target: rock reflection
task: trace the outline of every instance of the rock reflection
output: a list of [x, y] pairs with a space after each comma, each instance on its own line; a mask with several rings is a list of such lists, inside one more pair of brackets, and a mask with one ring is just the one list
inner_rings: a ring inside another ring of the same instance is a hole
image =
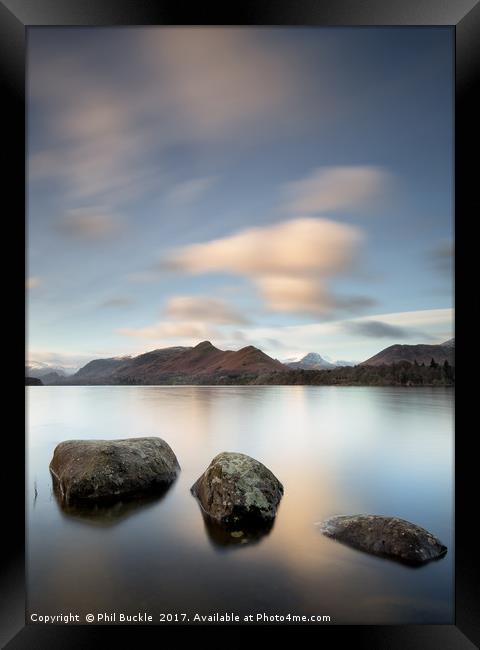
[[74, 519], [87, 524], [105, 527], [110, 527], [123, 521], [127, 518], [135, 514], [143, 511], [159, 503], [165, 496], [169, 490], [170, 486], [158, 490], [152, 493], [141, 495], [124, 496], [90, 503], [86, 502], [69, 503], [62, 499], [61, 494], [54, 480], [52, 480], [53, 487], [53, 491], [57, 505], [62, 515], [70, 519]]
[[258, 543], [272, 531], [274, 522], [259, 524], [245, 524], [225, 525], [212, 518], [201, 509], [206, 532], [210, 542], [218, 550], [225, 550], [231, 548], [238, 548]]

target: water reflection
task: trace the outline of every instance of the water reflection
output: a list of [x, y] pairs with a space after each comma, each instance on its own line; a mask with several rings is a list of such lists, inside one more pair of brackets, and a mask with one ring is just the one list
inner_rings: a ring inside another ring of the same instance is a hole
[[[245, 386], [203, 387], [32, 387], [28, 388], [28, 484], [32, 492], [28, 504], [28, 611], [68, 609], [86, 613], [115, 607], [134, 614], [140, 606], [154, 611], [211, 612], [227, 607], [239, 612], [263, 611], [331, 614], [334, 623], [451, 623], [453, 619], [453, 537], [452, 533], [453, 391], [440, 388], [306, 387]], [[177, 481], [163, 498], [157, 496], [83, 508], [64, 507], [50, 491], [51, 479], [48, 469], [55, 445], [66, 439], [138, 437], [157, 434], [171, 445], [183, 469]], [[204, 517], [189, 489], [214, 456], [225, 450], [243, 452], [266, 464], [286, 488], [273, 529], [267, 530], [226, 529]], [[355, 550], [320, 535], [313, 524], [341, 512], [369, 512], [401, 517], [434, 532], [450, 549], [443, 561], [428, 564], [419, 571]]]
[[230, 525], [221, 524], [216, 520], [211, 517], [200, 508], [204, 522], [205, 530], [209, 540], [214, 548], [220, 551], [233, 548], [238, 548], [253, 544], [257, 544], [272, 531], [274, 522], [253, 525], [251, 524], [246, 525], [242, 524]]
[[53, 492], [57, 506], [63, 516], [88, 524], [105, 527], [109, 527], [117, 524], [137, 513], [145, 510], [159, 503], [165, 497], [171, 486], [164, 487], [154, 492], [143, 495], [134, 495], [127, 497], [122, 497], [99, 501], [91, 503], [87, 502], [72, 503], [67, 502], [63, 499], [57, 483], [52, 476], [52, 484]]
[[[345, 547], [361, 554], [371, 556], [382, 561], [391, 562], [398, 564], [407, 568], [416, 570], [423, 569], [429, 564], [442, 561], [446, 556], [448, 552], [447, 547], [441, 555], [434, 557], [423, 563], [411, 561], [399, 557], [372, 551], [365, 550], [352, 543], [343, 540], [330, 538], [330, 542], [341, 545]], [[314, 524], [321, 532], [322, 522]]]

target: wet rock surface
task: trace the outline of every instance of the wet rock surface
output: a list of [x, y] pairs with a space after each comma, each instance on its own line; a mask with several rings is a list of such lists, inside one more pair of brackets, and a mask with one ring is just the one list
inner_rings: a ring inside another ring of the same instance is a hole
[[192, 493], [197, 497], [205, 513], [210, 517], [228, 528], [232, 528], [232, 532], [243, 530], [245, 537], [248, 527], [256, 528], [274, 521], [278, 506], [283, 494], [283, 486], [271, 471], [260, 462], [244, 454], [228, 452], [223, 452], [214, 458], [206, 470], [191, 488]]
[[115, 440], [74, 440], [62, 442], [56, 447], [50, 465], [50, 470], [57, 498], [64, 504], [113, 501], [121, 497], [130, 497], [162, 492], [175, 480], [180, 469], [176, 456], [168, 444], [158, 436]]
[[357, 515], [353, 516], [333, 516], [320, 524], [320, 529], [323, 534], [360, 550], [373, 554], [393, 559], [411, 565], [420, 565], [432, 560], [438, 559], [446, 555], [447, 549], [434, 535], [417, 525], [399, 518], [375, 515]]

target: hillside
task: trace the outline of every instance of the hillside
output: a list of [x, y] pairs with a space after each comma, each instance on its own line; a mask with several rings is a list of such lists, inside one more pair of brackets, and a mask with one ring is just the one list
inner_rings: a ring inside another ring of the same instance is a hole
[[207, 340], [194, 347], [173, 347], [155, 350], [132, 358], [128, 357], [104, 359], [99, 359], [89, 362], [74, 375], [58, 382], [62, 384], [130, 384], [207, 383], [211, 380], [214, 384], [222, 378], [243, 379], [249, 376], [254, 377], [264, 373], [287, 370], [285, 366], [253, 346], [248, 346], [237, 351], [224, 351], [215, 347]]
[[25, 376], [25, 385], [28, 386], [42, 386], [43, 384], [42, 380], [38, 378], [33, 377]]
[[338, 367], [334, 369], [316, 370], [292, 370], [281, 373], [277, 372], [257, 377], [252, 383], [259, 385], [302, 385], [337, 386], [453, 386], [455, 382], [455, 368], [449, 364], [421, 365], [415, 365], [407, 361], [403, 361], [395, 364], [377, 366], [369, 365], [358, 365], [354, 367]]
[[99, 359], [93, 360], [81, 368], [72, 376], [68, 379], [67, 383], [75, 383], [75, 380], [85, 381], [94, 380], [94, 381], [106, 379], [112, 375], [114, 371], [120, 368], [129, 362], [129, 357], [123, 358], [115, 358]]
[[378, 353], [360, 364], [361, 365], [375, 366], [388, 365], [405, 361], [412, 363], [423, 364], [430, 364], [432, 357], [435, 362], [441, 364], [446, 360], [450, 365], [454, 365], [454, 353], [455, 351], [454, 338], [441, 344], [435, 345], [420, 344], [414, 345], [404, 345], [396, 344], [388, 347]]

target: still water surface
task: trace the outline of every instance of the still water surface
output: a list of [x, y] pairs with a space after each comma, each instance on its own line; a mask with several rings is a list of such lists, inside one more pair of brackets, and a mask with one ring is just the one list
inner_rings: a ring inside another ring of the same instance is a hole
[[[28, 387], [28, 611], [43, 614], [105, 612], [111, 611], [161, 613], [210, 614], [216, 612], [329, 615], [333, 623], [453, 623], [453, 390], [442, 388], [310, 387], [295, 386], [151, 387], [67, 387]], [[173, 447], [183, 471], [163, 498], [134, 503], [123, 503], [95, 512], [63, 512], [53, 495], [48, 466], [56, 444], [67, 439], [161, 436]], [[218, 452], [237, 451], [251, 455], [269, 467], [286, 488], [273, 529], [260, 539], [245, 545], [206, 527], [190, 487]], [[449, 550], [446, 558], [415, 569], [359, 552], [320, 535], [314, 523], [332, 515], [360, 513], [395, 515], [421, 525], [437, 535]]]

